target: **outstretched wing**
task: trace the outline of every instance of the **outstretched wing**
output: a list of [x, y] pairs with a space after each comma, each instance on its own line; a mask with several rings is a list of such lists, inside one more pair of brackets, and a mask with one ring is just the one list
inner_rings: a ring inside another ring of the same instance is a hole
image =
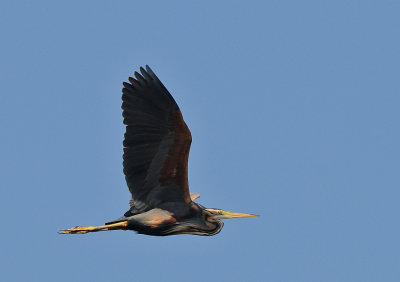
[[124, 82], [122, 101], [123, 116], [126, 129], [124, 143], [123, 166], [127, 184], [132, 195], [131, 205], [134, 212], [142, 212], [152, 208], [178, 205], [183, 204], [187, 206], [191, 201], [188, 184], [188, 157], [192, 138], [190, 131], [184, 121], [180, 110], [174, 99], [150, 68], [146, 65], [146, 70], [140, 68], [141, 74], [135, 72], [135, 78], [129, 77], [129, 83]]

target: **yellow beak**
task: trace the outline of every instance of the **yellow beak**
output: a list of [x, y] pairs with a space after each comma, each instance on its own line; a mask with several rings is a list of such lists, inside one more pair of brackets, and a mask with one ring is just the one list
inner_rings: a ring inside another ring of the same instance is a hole
[[254, 217], [258, 217], [259, 215], [250, 214], [242, 213], [236, 213], [223, 210], [219, 209], [205, 209], [208, 211], [212, 213], [213, 214], [213, 218], [217, 219], [221, 219], [238, 218], [243, 218]]

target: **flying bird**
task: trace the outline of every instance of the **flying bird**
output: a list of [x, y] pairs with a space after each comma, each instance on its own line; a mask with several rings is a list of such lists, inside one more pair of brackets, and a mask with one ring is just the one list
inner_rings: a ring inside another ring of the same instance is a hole
[[101, 226], [79, 226], [72, 228], [59, 230], [63, 234], [84, 234], [90, 232], [117, 230], [132, 230], [142, 234], [158, 236], [163, 236], [179, 234], [189, 234], [210, 236], [219, 233], [223, 226], [222, 219], [246, 217], [254, 217], [258, 215], [230, 212], [220, 209], [206, 208], [195, 202], [199, 194], [189, 192], [188, 177], [188, 160], [190, 147], [192, 139], [191, 133], [184, 120], [181, 112], [174, 99], [148, 65], [145, 69], [140, 67], [141, 74], [134, 72], [135, 78], [129, 77], [129, 83], [123, 82], [122, 97], [123, 122], [126, 126], [123, 144], [123, 169], [128, 187], [132, 195], [130, 202], [130, 208], [121, 218], [108, 222]]

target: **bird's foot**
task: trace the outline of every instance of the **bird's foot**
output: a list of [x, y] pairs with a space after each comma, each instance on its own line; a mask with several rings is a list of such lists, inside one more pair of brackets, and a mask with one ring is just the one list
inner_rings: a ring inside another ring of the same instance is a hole
[[66, 229], [62, 229], [58, 232], [61, 234], [85, 234], [89, 232], [96, 232], [101, 231], [116, 230], [120, 229], [125, 230], [127, 229], [128, 223], [127, 221], [122, 221], [120, 222], [114, 223], [101, 226], [77, 226], [73, 228]]
[[85, 234], [89, 232], [101, 231], [99, 230], [94, 230], [97, 228], [93, 226], [75, 226], [77, 227], [67, 229], [63, 229], [58, 233], [63, 234]]

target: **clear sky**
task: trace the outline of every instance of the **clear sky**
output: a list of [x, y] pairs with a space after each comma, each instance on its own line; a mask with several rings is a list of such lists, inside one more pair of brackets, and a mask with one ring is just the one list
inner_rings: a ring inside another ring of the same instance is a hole
[[[400, 161], [400, 84], [400, 3], [396, 1], [2, 1], [0, 5], [0, 176], [0, 207], [1, 231], [0, 280], [5, 281], [400, 281], [399, 177]], [[124, 130], [120, 108], [122, 84], [139, 66], [149, 64], [175, 98], [193, 135], [189, 172], [191, 191], [202, 194], [198, 202], [206, 206], [234, 211], [261, 214], [259, 218], [227, 220], [221, 233], [212, 237], [188, 236], [152, 237], [121, 231], [69, 236], [56, 234], [58, 229], [80, 225], [98, 225], [121, 216], [128, 208], [129, 194], [122, 171], [122, 141]]]

